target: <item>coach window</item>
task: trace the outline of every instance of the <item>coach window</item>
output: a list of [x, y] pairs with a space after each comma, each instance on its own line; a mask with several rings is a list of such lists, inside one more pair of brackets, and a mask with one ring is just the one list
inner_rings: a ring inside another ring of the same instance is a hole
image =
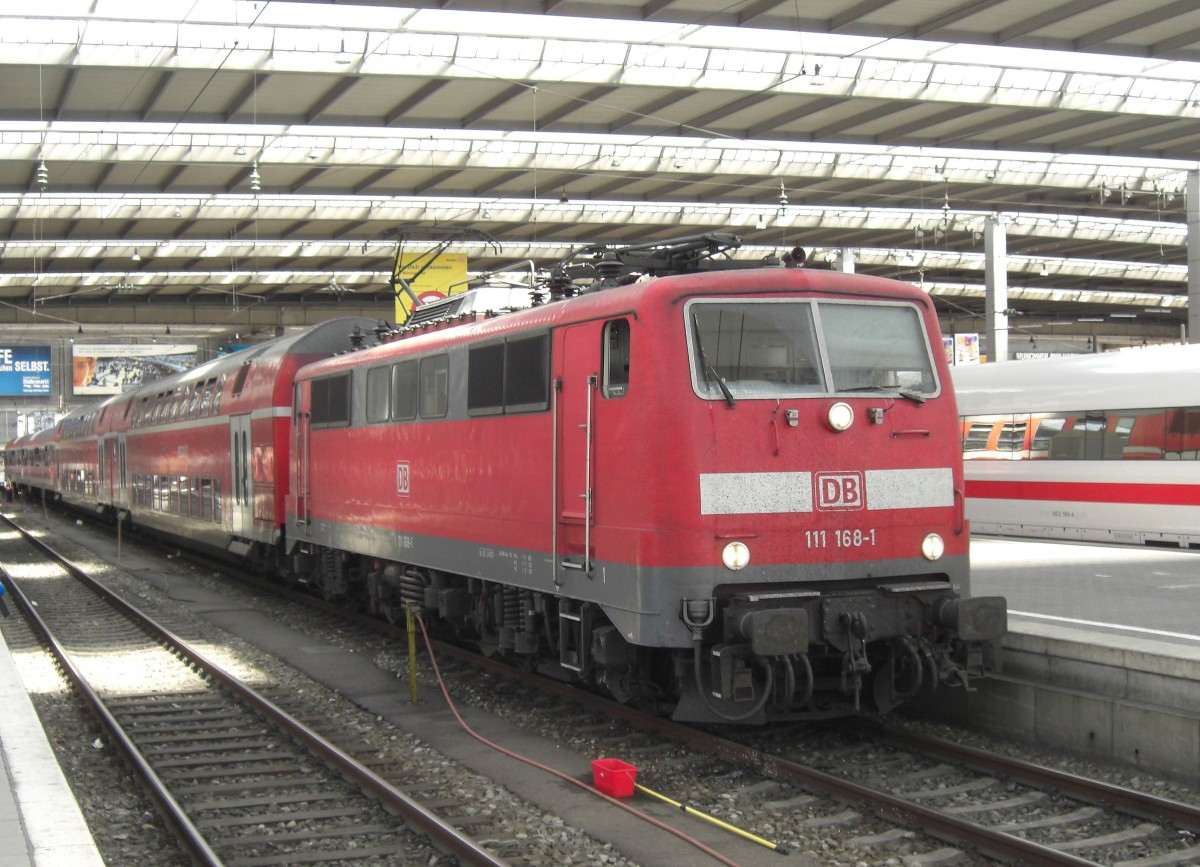
[[505, 348], [504, 405], [508, 412], [535, 411], [547, 409], [549, 405], [549, 335], [540, 335], [533, 337], [507, 341]]
[[213, 397], [212, 410], [212, 414], [215, 415], [219, 413], [220, 407], [221, 396], [226, 379], [226, 374], [222, 373], [217, 381]]
[[213, 518], [213, 497], [212, 480], [208, 478], [202, 478], [200, 481], [200, 515], [202, 520], [211, 522]]
[[200, 402], [200, 417], [208, 416], [212, 407], [212, 401], [215, 383], [215, 378], [210, 378], [204, 385]]
[[193, 419], [198, 417], [201, 403], [201, 398], [204, 388], [203, 382], [199, 382], [194, 385], [189, 402], [188, 417]]
[[968, 426], [964, 440], [964, 452], [981, 452], [988, 450], [990, 436], [994, 426], [994, 422], [973, 422], [968, 419]]
[[1009, 457], [1016, 459], [1023, 459], [1027, 457], [1025, 446], [1028, 421], [1028, 416], [1016, 416], [1013, 421], [1002, 425], [997, 439], [996, 448], [998, 452], [1004, 453]]
[[313, 380], [311, 388], [311, 422], [314, 427], [325, 427], [344, 426], [349, 424], [350, 412], [350, 373]]
[[422, 418], [439, 418], [447, 415], [448, 405], [448, 359], [446, 355], [438, 355], [420, 360], [419, 377], [419, 413]]
[[1190, 407], [1169, 410], [1165, 428], [1165, 458], [1172, 460], [1200, 460], [1200, 408]]
[[251, 367], [251, 361], [247, 360], [241, 365], [236, 374], [232, 389], [232, 395], [239, 395], [243, 389]]
[[605, 325], [603, 336], [603, 366], [604, 376], [602, 386], [604, 398], [620, 398], [626, 396], [629, 380], [630, 352], [630, 329], [628, 320], [623, 319], [610, 322]]
[[470, 347], [469, 351], [468, 366], [467, 409], [473, 415], [501, 414], [504, 410], [505, 352], [505, 343]]
[[392, 418], [398, 421], [411, 420], [417, 418], [418, 378], [418, 363], [414, 361], [406, 361], [394, 365], [392, 369], [392, 394], [391, 398]]
[[368, 370], [367, 374], [366, 397], [366, 419], [368, 423], [385, 422], [389, 420], [389, 402], [391, 387], [391, 366], [380, 366]]

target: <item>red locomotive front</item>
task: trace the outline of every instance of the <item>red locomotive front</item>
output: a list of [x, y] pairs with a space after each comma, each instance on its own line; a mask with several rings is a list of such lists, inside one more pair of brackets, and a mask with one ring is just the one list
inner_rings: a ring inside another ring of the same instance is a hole
[[454, 633], [495, 653], [528, 658], [630, 701], [660, 705], [682, 720], [742, 721], [820, 716], [884, 708], [943, 679], [961, 683], [983, 669], [983, 649], [1006, 628], [1003, 598], [970, 599], [958, 424], [931, 303], [906, 283], [782, 267], [718, 270], [634, 281], [629, 273], [663, 269], [613, 267], [610, 254], [594, 267], [601, 289], [495, 318], [464, 315], [414, 328], [385, 346], [308, 366], [298, 377], [288, 529], [292, 569], [330, 596], [361, 596], [372, 610], [394, 618], [405, 601], [417, 603]]

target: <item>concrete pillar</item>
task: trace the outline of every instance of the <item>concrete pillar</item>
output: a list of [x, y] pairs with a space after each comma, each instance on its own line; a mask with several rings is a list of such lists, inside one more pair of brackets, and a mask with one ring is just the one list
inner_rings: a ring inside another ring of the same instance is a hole
[[1003, 217], [994, 213], [985, 222], [984, 240], [985, 244], [985, 322], [987, 342], [987, 357], [989, 362], [1001, 362], [1009, 360], [1008, 343], [1009, 330], [1008, 326], [1007, 273], [1006, 235]]
[[837, 262], [837, 270], [843, 273], [855, 273], [855, 258], [853, 248], [842, 247], [839, 251]]
[[1193, 170], [1188, 172], [1186, 184], [1186, 207], [1188, 282], [1188, 325], [1186, 338], [1189, 343], [1200, 343], [1200, 171]]

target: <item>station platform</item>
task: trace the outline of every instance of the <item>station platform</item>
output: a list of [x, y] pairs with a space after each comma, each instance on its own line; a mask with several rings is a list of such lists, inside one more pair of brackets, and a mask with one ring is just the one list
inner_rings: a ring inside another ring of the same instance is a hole
[[71, 790], [63, 774], [13, 661], [8, 645], [0, 633], [0, 867], [103, 867], [104, 863]]
[[972, 593], [979, 595], [1003, 595], [1009, 603], [1009, 633], [1001, 642], [1001, 670], [973, 684], [973, 690], [939, 690], [931, 700], [914, 709], [918, 714], [943, 721], [950, 720], [1043, 747], [1160, 774], [1200, 785], [1200, 635], [1195, 616], [1200, 607], [1200, 551], [991, 537], [972, 538]]
[[1190, 657], [1200, 645], [1200, 551], [1177, 548], [1109, 545], [1074, 542], [975, 536], [971, 542], [972, 593], [976, 595], [1003, 595], [1009, 602], [1010, 629], [1039, 631], [1050, 626], [1071, 629], [1086, 639], [1090, 635], [1097, 644], [1106, 644], [1117, 636], [1154, 642], [1160, 652], [1171, 653], [1170, 646], [1185, 648], [1181, 653]]

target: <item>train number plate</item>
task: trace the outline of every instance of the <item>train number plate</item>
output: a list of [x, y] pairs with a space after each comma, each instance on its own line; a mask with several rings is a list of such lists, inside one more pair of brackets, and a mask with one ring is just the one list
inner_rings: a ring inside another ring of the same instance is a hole
[[811, 549], [837, 548], [848, 549], [867, 547], [873, 547], [876, 543], [876, 528], [866, 529], [809, 530], [804, 533], [806, 546]]

